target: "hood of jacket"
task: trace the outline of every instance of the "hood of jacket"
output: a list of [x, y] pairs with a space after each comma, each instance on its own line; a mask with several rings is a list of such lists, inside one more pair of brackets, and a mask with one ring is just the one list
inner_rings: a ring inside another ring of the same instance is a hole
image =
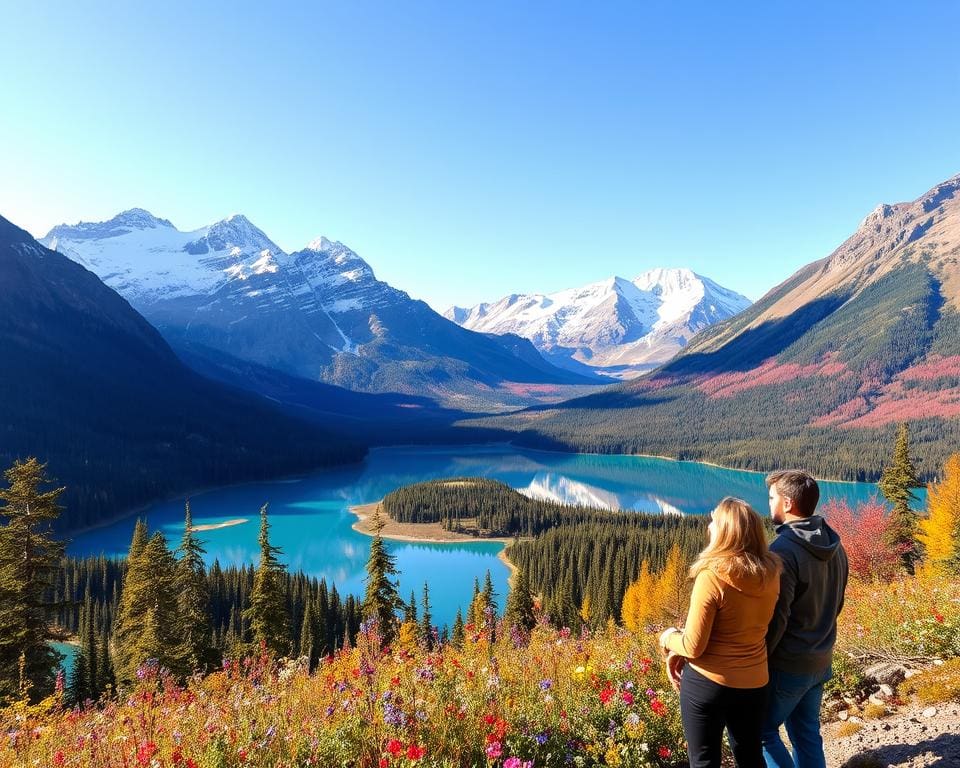
[[786, 522], [776, 528], [776, 532], [780, 537], [784, 537], [801, 546], [813, 556], [826, 562], [834, 557], [840, 545], [840, 536], [829, 526], [824, 518], [818, 515], [813, 515], [808, 518]]

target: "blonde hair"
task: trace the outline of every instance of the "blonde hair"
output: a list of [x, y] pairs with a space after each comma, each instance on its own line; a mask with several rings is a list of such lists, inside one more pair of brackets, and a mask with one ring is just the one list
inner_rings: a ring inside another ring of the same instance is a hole
[[769, 550], [766, 535], [761, 517], [746, 501], [732, 497], [725, 497], [712, 512], [714, 529], [712, 539], [690, 568], [690, 577], [695, 579], [700, 572], [710, 569], [722, 576], [738, 578], [760, 576], [765, 581], [780, 574], [782, 566], [780, 558]]

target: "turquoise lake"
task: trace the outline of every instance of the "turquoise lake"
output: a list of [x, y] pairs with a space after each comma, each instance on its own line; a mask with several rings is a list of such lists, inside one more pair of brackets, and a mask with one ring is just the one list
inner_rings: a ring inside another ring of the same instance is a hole
[[[232, 486], [191, 495], [194, 524], [212, 524], [245, 517], [247, 523], [198, 534], [205, 544], [207, 565], [218, 559], [223, 566], [257, 562], [258, 511], [268, 501], [272, 543], [282, 549], [282, 558], [292, 571], [300, 570], [336, 585], [341, 594], [362, 594], [370, 538], [351, 529], [356, 519], [349, 507], [376, 501], [395, 488], [425, 480], [463, 476], [495, 478], [533, 497], [607, 508], [669, 514], [705, 514], [726, 494], [745, 498], [764, 516], [768, 510], [764, 474], [724, 469], [697, 463], [635, 456], [549, 453], [499, 445], [374, 448], [363, 463], [347, 468], [324, 471], [300, 478]], [[489, 569], [502, 609], [507, 591], [508, 568], [496, 557], [504, 545], [494, 542], [428, 544], [388, 541], [400, 572], [400, 594], [406, 599], [414, 590], [419, 604], [424, 582], [429, 583], [435, 623], [451, 625], [458, 607], [467, 608], [475, 579], [482, 580]], [[80, 534], [67, 546], [70, 555], [126, 555], [137, 516], [130, 518]], [[183, 533], [183, 499], [155, 504], [142, 513], [152, 531], [160, 529], [175, 547]], [[875, 484], [821, 482], [822, 502], [841, 498], [855, 504], [877, 495]]]

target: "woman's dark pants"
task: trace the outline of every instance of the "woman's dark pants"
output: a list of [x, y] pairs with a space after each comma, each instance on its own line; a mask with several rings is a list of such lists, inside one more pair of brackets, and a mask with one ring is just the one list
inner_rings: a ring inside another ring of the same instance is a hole
[[766, 706], [766, 688], [740, 689], [723, 686], [707, 678], [687, 663], [681, 676], [680, 705], [684, 733], [688, 744], [690, 768], [719, 768], [721, 764], [722, 734], [726, 726], [730, 744], [738, 768], [764, 768], [765, 764], [762, 754], [761, 731]]

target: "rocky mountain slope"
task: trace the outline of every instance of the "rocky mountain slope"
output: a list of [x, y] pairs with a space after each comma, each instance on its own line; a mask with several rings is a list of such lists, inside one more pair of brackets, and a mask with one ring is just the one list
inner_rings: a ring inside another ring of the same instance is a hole
[[452, 307], [444, 315], [466, 328], [487, 333], [511, 333], [530, 339], [546, 358], [558, 365], [581, 371], [587, 366], [608, 376], [631, 378], [666, 362], [683, 349], [698, 331], [738, 313], [751, 305], [748, 299], [686, 269], [655, 269], [644, 272], [632, 281], [618, 277], [550, 294], [513, 294], [493, 303], [483, 303], [470, 308]]
[[367, 392], [397, 392], [420, 395], [461, 405], [468, 399], [525, 402], [510, 389], [510, 383], [545, 385], [586, 384], [590, 379], [558, 369], [546, 362], [525, 339], [477, 334], [458, 327], [406, 293], [378, 280], [368, 264], [343, 244], [320, 237], [295, 253], [287, 254], [246, 218], [239, 214], [187, 233], [141, 209], [130, 209], [106, 222], [56, 226], [41, 242], [95, 272], [156, 326], [174, 347], [207, 348], [292, 375]]
[[649, 376], [556, 407], [531, 410], [498, 424], [521, 432], [525, 441], [539, 445], [606, 451], [668, 454], [689, 458], [707, 458], [736, 466], [765, 469], [775, 465], [804, 464], [828, 476], [862, 479], [874, 477], [889, 456], [889, 437], [898, 422], [909, 421], [922, 470], [931, 475], [960, 443], [960, 179], [959, 175], [940, 184], [913, 202], [879, 206], [863, 220], [854, 233], [829, 256], [804, 267], [745, 311], [700, 333], [678, 357]]
[[302, 471], [328, 464], [359, 460], [366, 450], [351, 437], [290, 417], [260, 397], [205, 379], [184, 365], [158, 332], [123, 299], [86, 268], [38, 244], [29, 234], [0, 217], [0, 353], [4, 374], [0, 379], [0, 465], [7, 467], [14, 459], [34, 455], [48, 463], [48, 472], [67, 487], [63, 528], [87, 526], [155, 498], [199, 487]]

